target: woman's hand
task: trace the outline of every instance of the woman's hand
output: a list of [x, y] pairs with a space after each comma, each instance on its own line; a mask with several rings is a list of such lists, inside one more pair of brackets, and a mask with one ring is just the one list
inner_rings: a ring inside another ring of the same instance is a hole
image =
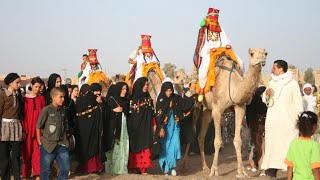
[[265, 93], [268, 97], [269, 96], [273, 93], [273, 90], [270, 88], [268, 88]]
[[96, 100], [98, 103], [102, 103], [103, 101], [102, 102], [102, 98], [99, 94], [99, 96], [97, 96]]
[[160, 139], [161, 138], [165, 137], [165, 130], [162, 128], [161, 127], [159, 134]]
[[118, 113], [123, 111], [123, 108], [119, 106], [118, 107], [113, 109], [114, 112], [118, 112]]
[[156, 131], [157, 126], [155, 124], [153, 127], [153, 133], [157, 132]]
[[22, 141], [25, 141], [26, 139], [26, 132], [23, 131], [22, 134]]

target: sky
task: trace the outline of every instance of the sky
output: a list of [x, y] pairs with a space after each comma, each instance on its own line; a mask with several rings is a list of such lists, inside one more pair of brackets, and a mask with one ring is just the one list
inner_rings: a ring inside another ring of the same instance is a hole
[[274, 60], [283, 59], [305, 71], [308, 67], [320, 68], [318, 55], [320, 38], [319, 34], [320, 30], [320, 0], [268, 0], [264, 1], [242, 0], [162, 0], [158, 1], [146, 0], [92, 0], [88, 1], [80, 0], [27, 0], [1, 1], [0, 12], [0, 74], [6, 74], [12, 72], [29, 75], [38, 75], [46, 77], [55, 72], [67, 77], [75, 77], [80, 69], [82, 55], [88, 52], [88, 48], [98, 48], [97, 57], [108, 77], [121, 72], [123, 74], [129, 72], [128, 56], [141, 44], [140, 34], [152, 34], [151, 43], [162, 65], [170, 62], [190, 73], [193, 65], [192, 60], [196, 44], [198, 31], [200, 23], [205, 16], [209, 7], [214, 7], [220, 9], [219, 21], [230, 39], [234, 50], [244, 62], [248, 62], [248, 48], [264, 48], [268, 51], [267, 66], [263, 69], [263, 73], [269, 73]]

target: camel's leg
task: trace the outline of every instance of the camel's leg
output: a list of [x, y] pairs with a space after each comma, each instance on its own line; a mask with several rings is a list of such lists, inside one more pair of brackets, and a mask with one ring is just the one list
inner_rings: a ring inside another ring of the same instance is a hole
[[219, 176], [218, 169], [218, 162], [219, 152], [221, 145], [222, 141], [221, 136], [221, 118], [222, 112], [217, 108], [213, 108], [212, 115], [214, 123], [215, 131], [215, 136], [214, 143], [215, 151], [214, 156], [213, 163], [211, 167], [211, 172], [209, 176], [210, 177], [214, 175], [217, 176]]
[[185, 154], [184, 155], [182, 161], [182, 169], [185, 170], [187, 169], [188, 165], [189, 156], [190, 144], [192, 143], [188, 143], [186, 146]]
[[245, 105], [239, 106], [238, 105], [234, 107], [235, 111], [235, 134], [234, 141], [233, 141], [236, 152], [237, 158], [237, 178], [248, 177], [248, 175], [245, 171], [244, 167], [243, 167], [241, 150], [241, 146], [242, 142], [241, 137], [241, 126], [244, 119], [245, 111]]
[[206, 162], [204, 150], [204, 146], [205, 136], [207, 132], [208, 127], [212, 117], [211, 116], [211, 112], [209, 110], [205, 110], [203, 113], [202, 120], [201, 129], [199, 133], [198, 140], [198, 141], [200, 152], [202, 163], [202, 167], [203, 171], [205, 171], [209, 170], [209, 169]]

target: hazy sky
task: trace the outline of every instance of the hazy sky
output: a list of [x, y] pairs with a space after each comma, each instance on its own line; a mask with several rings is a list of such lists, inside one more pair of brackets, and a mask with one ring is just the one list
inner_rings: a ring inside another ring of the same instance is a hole
[[46, 77], [51, 73], [56, 72], [64, 75], [62, 69], [67, 69], [67, 76], [75, 76], [80, 68], [82, 54], [87, 53], [87, 48], [98, 48], [97, 57], [108, 76], [118, 73], [125, 73], [130, 69], [127, 63], [129, 54], [140, 44], [140, 34], [149, 34], [153, 36], [151, 40], [153, 48], [162, 64], [169, 62], [176, 64], [179, 68], [183, 68], [190, 72], [192, 67], [192, 59], [197, 39], [197, 35], [200, 23], [205, 16], [209, 7], [215, 7], [220, 9], [220, 22], [231, 40], [234, 50], [244, 61], [248, 61], [248, 47], [259, 47], [266, 48], [269, 54], [264, 72], [269, 72], [273, 61], [282, 58], [304, 70], [308, 67], [319, 68], [320, 19], [320, 0], [268, 0], [264, 1], [258, 0], [165, 0], [154, 1], [150, 0], [93, 0], [89, 1], [77, 0], [10, 0], [1, 2], [0, 9], [0, 74], [5, 74], [13, 71], [22, 74], [40, 75]]

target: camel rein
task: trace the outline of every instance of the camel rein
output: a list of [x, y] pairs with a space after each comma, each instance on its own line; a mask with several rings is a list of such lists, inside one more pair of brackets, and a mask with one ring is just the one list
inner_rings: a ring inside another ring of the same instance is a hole
[[[231, 93], [231, 79], [232, 71], [233, 73], [236, 65], [235, 61], [232, 60], [231, 57], [224, 54], [218, 58], [216, 62], [215, 66], [219, 68], [230, 72], [229, 75], [229, 97], [232, 103], [235, 104], [235, 103], [232, 98]], [[231, 68], [218, 64], [225, 59], [222, 58], [225, 57], [228, 59], [226, 60], [232, 61], [232, 66]], [[263, 66], [263, 62], [260, 62], [259, 65], [261, 66], [261, 70]], [[271, 100], [273, 100], [272, 98]]]
[[[235, 61], [232, 60], [231, 57], [227, 56], [228, 55], [224, 55], [222, 56], [221, 56], [218, 58], [215, 66], [219, 68], [230, 72], [229, 75], [229, 89], [228, 87], [229, 91], [229, 97], [232, 103], [235, 104], [235, 103], [232, 98], [231, 93], [231, 78], [232, 72], [234, 72], [236, 62], [235, 64]], [[229, 60], [232, 61], [232, 65], [231, 68], [224, 66], [223, 66], [218, 63], [224, 60], [222, 57], [226, 57], [228, 61]]]
[[[152, 81], [151, 77], [149, 76], [149, 72], [148, 74], [148, 79], [151, 85], [153, 90], [155, 92], [155, 96], [156, 98], [158, 93], [154, 84]], [[156, 72], [155, 74], [158, 76], [158, 75]]]

